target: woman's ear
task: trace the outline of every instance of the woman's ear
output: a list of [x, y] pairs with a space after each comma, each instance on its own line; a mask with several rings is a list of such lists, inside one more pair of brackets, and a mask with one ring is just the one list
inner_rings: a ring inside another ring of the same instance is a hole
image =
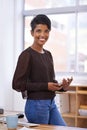
[[30, 31], [32, 36], [33, 36], [34, 32], [32, 30]]

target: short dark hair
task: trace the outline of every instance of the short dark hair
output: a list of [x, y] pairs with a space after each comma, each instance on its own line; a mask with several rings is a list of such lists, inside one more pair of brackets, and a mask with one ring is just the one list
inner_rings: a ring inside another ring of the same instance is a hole
[[48, 29], [51, 30], [51, 22], [49, 18], [45, 15], [43, 14], [38, 14], [40, 15], [36, 15], [32, 20], [30, 24], [31, 26], [32, 31], [34, 31], [35, 28], [37, 24], [42, 24], [47, 25]]

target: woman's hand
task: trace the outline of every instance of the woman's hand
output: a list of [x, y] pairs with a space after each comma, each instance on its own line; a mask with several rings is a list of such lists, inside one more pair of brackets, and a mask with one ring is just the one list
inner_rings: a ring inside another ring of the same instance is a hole
[[48, 82], [48, 90], [52, 91], [56, 91], [61, 90], [62, 86], [61, 86], [57, 83], [52, 82]]
[[67, 78], [66, 80], [65, 77], [62, 81], [62, 86], [64, 91], [70, 90], [69, 89], [70, 83], [72, 82], [73, 78], [71, 77], [72, 78]]

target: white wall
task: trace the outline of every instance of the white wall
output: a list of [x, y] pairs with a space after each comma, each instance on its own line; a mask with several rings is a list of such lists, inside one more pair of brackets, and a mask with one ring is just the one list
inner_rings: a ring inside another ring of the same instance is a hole
[[[15, 95], [16, 91], [15, 93], [12, 89], [12, 81], [13, 75], [15, 68], [16, 62], [19, 54], [22, 50], [22, 44], [23, 40], [22, 36], [23, 32], [22, 30], [23, 26], [23, 19], [22, 14], [23, 4], [23, 0], [0, 0], [0, 107], [4, 107], [2, 108], [11, 110], [15, 109], [14, 104], [16, 104], [16, 100], [14, 100]], [[19, 96], [19, 102], [21, 98]]]

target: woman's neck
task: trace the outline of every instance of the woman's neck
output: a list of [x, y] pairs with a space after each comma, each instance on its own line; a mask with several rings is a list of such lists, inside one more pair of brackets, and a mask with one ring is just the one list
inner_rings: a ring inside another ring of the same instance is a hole
[[31, 48], [40, 53], [44, 53], [43, 48], [43, 47], [35, 45], [36, 44], [32, 44]]

